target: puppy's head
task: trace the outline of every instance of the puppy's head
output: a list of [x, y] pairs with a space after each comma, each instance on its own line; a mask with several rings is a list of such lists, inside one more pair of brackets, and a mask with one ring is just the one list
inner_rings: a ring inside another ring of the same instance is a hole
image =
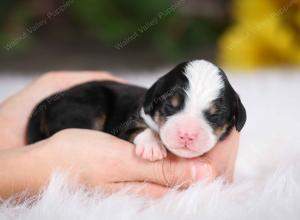
[[239, 132], [243, 127], [246, 120], [246, 112], [244, 107], [241, 102], [239, 97], [230, 84], [224, 72], [219, 68], [211, 63], [204, 60], [193, 61], [181, 63], [168, 73], [160, 78], [147, 92], [145, 98], [141, 111], [141, 115], [147, 125], [158, 133], [163, 143], [168, 150], [179, 156], [189, 158], [199, 156], [210, 150], [218, 141], [226, 137], [234, 125]]

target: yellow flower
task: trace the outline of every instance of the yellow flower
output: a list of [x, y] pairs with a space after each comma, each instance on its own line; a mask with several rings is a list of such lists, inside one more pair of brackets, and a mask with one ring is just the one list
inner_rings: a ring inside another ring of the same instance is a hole
[[219, 54], [218, 59], [221, 64], [233, 67], [246, 68], [285, 65], [300, 65], [300, 0], [291, 0], [287, 1], [279, 0], [234, 0], [233, 7], [233, 17], [235, 21], [233, 25], [226, 31], [219, 41]]

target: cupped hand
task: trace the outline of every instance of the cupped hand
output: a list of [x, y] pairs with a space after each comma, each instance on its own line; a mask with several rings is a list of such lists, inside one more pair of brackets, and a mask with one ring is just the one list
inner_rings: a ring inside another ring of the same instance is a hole
[[20, 147], [25, 145], [25, 137], [26, 127], [33, 108], [43, 99], [56, 92], [64, 90], [77, 84], [95, 80], [112, 80], [121, 82], [125, 82], [125, 81], [106, 72], [100, 71], [62, 71], [58, 72], [50, 72], [43, 75], [34, 81], [22, 90], [10, 97], [0, 104], [0, 124], [3, 124], [2, 129], [0, 148], [9, 147]]
[[[87, 129], [67, 129], [57, 133], [48, 139], [27, 148], [33, 148], [33, 153], [28, 153], [34, 158], [41, 158], [41, 164], [36, 171], [38, 174], [39, 182], [42, 186], [53, 171], [60, 171], [65, 172], [72, 177], [76, 177], [79, 182], [87, 186], [94, 187], [99, 187], [104, 191], [109, 193], [117, 191], [125, 187], [131, 187], [132, 190], [140, 190], [139, 193], [151, 197], [157, 197], [163, 195], [168, 189], [167, 187], [177, 186], [186, 187], [199, 178], [205, 178], [203, 170], [197, 170], [198, 160], [187, 160], [170, 156], [163, 161], [150, 162], [137, 157], [134, 152], [134, 145], [128, 142], [102, 132], [86, 130]], [[198, 177], [192, 172], [199, 172]], [[33, 160], [29, 156], [27, 160]]]
[[[168, 188], [177, 185], [185, 187], [199, 180], [208, 179], [212, 180], [218, 176], [224, 176], [227, 180], [231, 181], [233, 177], [234, 167], [239, 141], [239, 134], [234, 128], [228, 137], [223, 141], [218, 143], [211, 151], [199, 158], [191, 159], [182, 159], [169, 154], [165, 160], [154, 162], [145, 161], [135, 156], [132, 144], [102, 132], [78, 129], [67, 129], [56, 134], [48, 139], [26, 147], [34, 158], [40, 158], [41, 164], [32, 168], [41, 172], [34, 185], [40, 185], [45, 184], [51, 173], [56, 170], [67, 171], [74, 175], [78, 176], [81, 182], [87, 185], [94, 186], [99, 186], [109, 192], [115, 191], [129, 184], [138, 186], [142, 183], [147, 182], [142, 193], [156, 197], [164, 194]], [[42, 76], [27, 87], [15, 95], [9, 98], [0, 105], [0, 122], [3, 126], [3, 130], [0, 135], [1, 143], [0, 148], [5, 149], [25, 146], [25, 133], [27, 122], [33, 108], [39, 101], [53, 93], [84, 82], [95, 80], [116, 80], [122, 82], [122, 80], [111, 75], [105, 72], [53, 72]]]

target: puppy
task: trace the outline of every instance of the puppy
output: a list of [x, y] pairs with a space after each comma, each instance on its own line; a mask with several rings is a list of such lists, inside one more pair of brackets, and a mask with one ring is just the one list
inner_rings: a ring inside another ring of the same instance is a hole
[[148, 89], [132, 85], [123, 84], [111, 81], [96, 81], [85, 83], [55, 94], [44, 100], [36, 106], [28, 123], [27, 138], [29, 144], [49, 137], [58, 131], [68, 128], [78, 128], [99, 130], [129, 141], [136, 145], [135, 151], [137, 155], [145, 159], [153, 161], [163, 159], [167, 154], [167, 150], [178, 156], [188, 158], [200, 156], [213, 148], [217, 142], [223, 140], [234, 126], [240, 132], [246, 122], [246, 111], [239, 97], [230, 84], [224, 72], [212, 63], [204, 60], [195, 60], [182, 63], [160, 78]]

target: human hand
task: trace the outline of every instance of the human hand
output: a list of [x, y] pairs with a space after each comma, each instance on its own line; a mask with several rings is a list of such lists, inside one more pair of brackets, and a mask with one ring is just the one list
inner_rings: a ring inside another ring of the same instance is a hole
[[[45, 185], [50, 175], [55, 171], [60, 171], [64, 173], [68, 173], [70, 177], [76, 177], [81, 184], [91, 187], [99, 187], [103, 191], [109, 193], [117, 191], [127, 186], [131, 187], [132, 190], [140, 190], [135, 192], [144, 196], [156, 197], [164, 195], [168, 191], [168, 187], [178, 186], [184, 188], [188, 186], [192, 183], [207, 178], [205, 172], [198, 166], [199, 160], [197, 159], [188, 160], [170, 155], [169, 157], [164, 160], [154, 162], [150, 162], [137, 157], [134, 152], [134, 145], [128, 142], [102, 132], [83, 129], [66, 129], [57, 133], [51, 137], [41, 142], [25, 147], [28, 149], [32, 148], [31, 152], [27, 153], [26, 162], [27, 166], [38, 161], [39, 166], [35, 168], [34, 174], [37, 178], [31, 178], [31, 185], [40, 186]], [[19, 171], [19, 175], [27, 175], [27, 172]]]
[[[84, 174], [83, 182], [93, 185], [110, 186], [113, 192], [116, 188], [124, 186], [127, 181], [136, 183], [146, 181], [152, 182], [144, 189], [154, 195], [161, 195], [168, 189], [162, 186], [172, 186], [176, 185], [187, 186], [193, 182], [204, 179], [213, 179], [217, 176], [223, 175], [230, 180], [232, 179], [238, 145], [239, 133], [234, 129], [228, 137], [223, 141], [217, 144], [211, 151], [199, 158], [191, 159], [186, 159], [178, 158], [169, 154], [167, 159], [153, 163], [139, 160], [131, 155], [131, 157], [123, 157], [128, 159], [127, 163], [134, 161], [139, 163], [133, 163], [131, 167], [136, 175], [128, 176], [128, 172], [123, 172], [119, 170], [123, 175], [119, 177], [119, 183], [115, 182], [114, 176], [107, 175], [105, 181], [100, 184], [104, 176], [96, 178], [99, 170], [93, 169], [88, 174]], [[27, 121], [34, 106], [45, 97], [53, 93], [67, 88], [76, 84], [86, 82], [86, 81], [107, 79], [120, 80], [107, 73], [91, 72], [87, 72], [84, 74], [62, 72], [58, 73], [49, 73], [37, 80], [20, 92], [6, 100], [0, 107], [0, 121], [3, 126], [3, 131], [1, 135], [2, 144], [3, 148], [7, 148], [20, 147], [25, 145], [25, 133]], [[129, 152], [134, 152], [131, 144], [111, 136], [105, 139], [108, 142], [102, 142], [103, 139], [99, 140], [94, 136], [95, 140], [83, 138], [82, 145], [95, 149], [89, 143], [97, 140], [100, 141], [97, 146], [106, 145], [123, 146], [114, 148], [113, 152], [117, 152], [122, 153], [125, 148]], [[65, 130], [46, 141], [44, 141], [38, 144], [55, 143], [59, 146], [63, 143], [68, 143], [67, 146], [73, 146], [74, 142], [71, 140], [77, 136], [71, 137], [69, 131]], [[69, 148], [69, 152], [64, 154], [59, 157], [58, 152], [54, 150], [60, 148], [52, 148], [53, 153], [49, 155], [55, 155], [63, 161], [69, 161], [73, 154], [73, 150], [69, 147], [64, 148]], [[58, 162], [48, 166], [49, 172], [56, 168], [67, 169], [68, 164]], [[86, 149], [78, 147], [77, 155], [87, 155], [87, 153], [82, 153]], [[87, 156], [85, 160], [81, 158], [78, 166], [81, 166], [89, 161]], [[89, 163], [91, 166], [96, 165], [100, 167], [99, 163]], [[107, 135], [100, 132], [96, 132], [98, 136]], [[108, 164], [105, 170], [110, 169], [112, 164]], [[92, 135], [94, 131], [85, 131]], [[41, 169], [45, 166], [38, 166], [37, 168]], [[105, 155], [98, 154], [99, 158]], [[34, 149], [47, 149], [39, 147]], [[79, 133], [77, 137], [83, 137]], [[29, 150], [31, 146], [25, 148]], [[99, 147], [98, 153], [101, 151]], [[53, 156], [53, 160], [57, 157]], [[93, 182], [91, 178], [95, 178]], [[152, 172], [147, 172], [151, 169]], [[48, 161], [47, 159], [42, 161]]]
[[56, 92], [60, 91], [78, 84], [94, 80], [113, 80], [121, 82], [125, 82], [125, 81], [106, 72], [102, 71], [60, 71], [58, 72], [50, 72], [43, 75], [34, 81], [22, 90], [7, 99], [2, 103], [0, 103], [0, 124], [2, 125], [0, 149], [10, 147], [20, 147], [25, 145], [26, 127], [33, 108], [43, 99]]

